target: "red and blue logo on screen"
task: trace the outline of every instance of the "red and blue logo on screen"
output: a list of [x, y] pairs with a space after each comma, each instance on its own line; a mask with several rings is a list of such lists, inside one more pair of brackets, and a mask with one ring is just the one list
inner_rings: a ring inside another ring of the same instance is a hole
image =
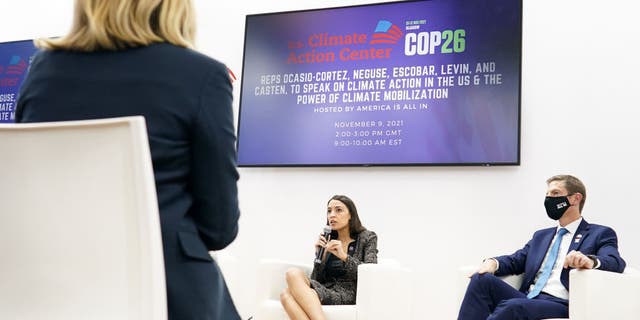
[[404, 34], [402, 30], [391, 22], [386, 20], [379, 20], [376, 25], [372, 34], [368, 33], [348, 32], [338, 34], [326, 32], [319, 32], [310, 34], [306, 40], [296, 39], [287, 41], [287, 48], [290, 49], [287, 58], [287, 64], [332, 63], [338, 61], [358, 61], [380, 59], [389, 59], [395, 46]]
[[[9, 63], [6, 68], [6, 74], [21, 75], [25, 72], [28, 66], [28, 65], [25, 60], [20, 57], [20, 56], [15, 55], [10, 58], [10, 59]], [[0, 66], [0, 72], [2, 72], [2, 66]]]
[[402, 30], [391, 22], [386, 20], [380, 20], [378, 22], [371, 40], [369, 43], [372, 44], [395, 44], [402, 38], [403, 34]]

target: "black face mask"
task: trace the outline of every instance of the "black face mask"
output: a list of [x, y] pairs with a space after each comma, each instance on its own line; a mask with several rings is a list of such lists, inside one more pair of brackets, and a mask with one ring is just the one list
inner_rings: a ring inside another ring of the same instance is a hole
[[552, 197], [548, 196], [545, 199], [544, 204], [547, 214], [551, 219], [555, 220], [559, 220], [571, 205], [568, 200], [567, 196]]

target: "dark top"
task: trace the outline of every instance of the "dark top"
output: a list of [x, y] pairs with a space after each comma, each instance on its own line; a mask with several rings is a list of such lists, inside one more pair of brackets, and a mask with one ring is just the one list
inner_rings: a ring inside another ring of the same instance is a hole
[[320, 264], [315, 264], [311, 276], [311, 286], [318, 294], [322, 304], [354, 304], [356, 298], [358, 265], [365, 263], [377, 263], [377, 235], [372, 231], [366, 230], [359, 233], [354, 242], [349, 244], [348, 256], [346, 261], [344, 262], [332, 254], [328, 254], [326, 259]]
[[239, 319], [219, 269], [208, 254], [208, 250], [219, 250], [231, 243], [237, 235], [239, 214], [236, 183], [238, 178], [236, 167], [235, 139], [232, 110], [232, 88], [226, 66], [195, 51], [163, 43], [128, 50], [85, 53], [62, 51], [43, 51], [36, 56], [21, 90], [16, 113], [16, 122], [35, 122], [92, 119], [126, 116], [143, 115], [146, 120], [159, 204], [166, 273], [169, 319]]
[[[347, 264], [332, 254], [328, 254], [327, 259], [325, 263], [324, 273], [323, 277], [334, 281], [345, 276], [346, 272], [345, 265]], [[353, 257], [354, 257], [357, 240], [355, 240], [348, 244], [347, 255]]]

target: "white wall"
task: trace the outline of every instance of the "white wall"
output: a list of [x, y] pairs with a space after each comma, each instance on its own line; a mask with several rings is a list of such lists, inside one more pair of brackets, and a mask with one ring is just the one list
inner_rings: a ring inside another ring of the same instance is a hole
[[[240, 236], [226, 251], [238, 258], [241, 264], [236, 271], [246, 279], [230, 283], [244, 318], [252, 314], [257, 259], [268, 257], [312, 263], [313, 243], [323, 224], [326, 200], [333, 194], [347, 194], [355, 200], [364, 224], [379, 234], [380, 256], [396, 258], [416, 271], [415, 302], [427, 309], [431, 319], [453, 319], [457, 311], [455, 284], [458, 266], [477, 263], [484, 257], [509, 253], [521, 247], [536, 229], [554, 224], [546, 216], [542, 205], [546, 178], [557, 173], [569, 173], [580, 177], [587, 184], [588, 197], [584, 215], [588, 221], [613, 226], [619, 234], [621, 253], [630, 265], [640, 266], [640, 253], [635, 244], [640, 243], [640, 213], [635, 203], [640, 170], [639, 132], [637, 123], [640, 113], [637, 96], [640, 92], [640, 63], [635, 50], [640, 27], [632, 2], [620, 0], [606, 1], [578, 1], [524, 0], [522, 91], [522, 165], [514, 167], [268, 168], [241, 168], [240, 195], [242, 214]], [[199, 49], [226, 63], [239, 76], [241, 72], [245, 14], [357, 4], [365, 1], [312, 0], [250, 1], [246, 0], [226, 1], [196, 0], [199, 22]], [[0, 41], [60, 35], [67, 31], [73, 1], [4, 1], [0, 6], [3, 23]], [[413, 318], [425, 319], [425, 309]], [[240, 90], [236, 82], [236, 97]]]

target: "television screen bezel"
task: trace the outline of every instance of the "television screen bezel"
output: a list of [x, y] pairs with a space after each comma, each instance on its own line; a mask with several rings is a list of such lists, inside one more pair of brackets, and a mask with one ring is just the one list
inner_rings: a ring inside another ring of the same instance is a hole
[[[517, 32], [520, 34], [519, 49], [520, 57], [518, 67], [518, 75], [517, 138], [517, 152], [516, 161], [512, 162], [458, 162], [436, 163], [349, 163], [345, 164], [341, 163], [299, 164], [240, 164], [238, 158], [237, 163], [238, 168], [283, 168], [288, 167], [293, 168], [316, 167], [479, 167], [502, 166], [520, 166], [521, 164], [522, 96], [522, 65], [523, 55], [522, 48], [523, 36], [522, 32], [523, 16], [523, 0], [518, 0], [520, 9], [520, 18]], [[243, 43], [243, 52], [238, 109], [238, 117], [236, 125], [236, 158], [239, 152], [241, 136], [240, 135], [240, 126], [242, 114], [242, 109], [243, 83], [245, 74], [246, 46], [248, 23], [251, 17], [307, 12], [366, 7], [417, 2], [430, 2], [435, 0], [409, 0], [405, 1], [391, 1], [363, 4], [295, 10], [272, 12], [249, 14], [245, 15], [245, 25]]]

